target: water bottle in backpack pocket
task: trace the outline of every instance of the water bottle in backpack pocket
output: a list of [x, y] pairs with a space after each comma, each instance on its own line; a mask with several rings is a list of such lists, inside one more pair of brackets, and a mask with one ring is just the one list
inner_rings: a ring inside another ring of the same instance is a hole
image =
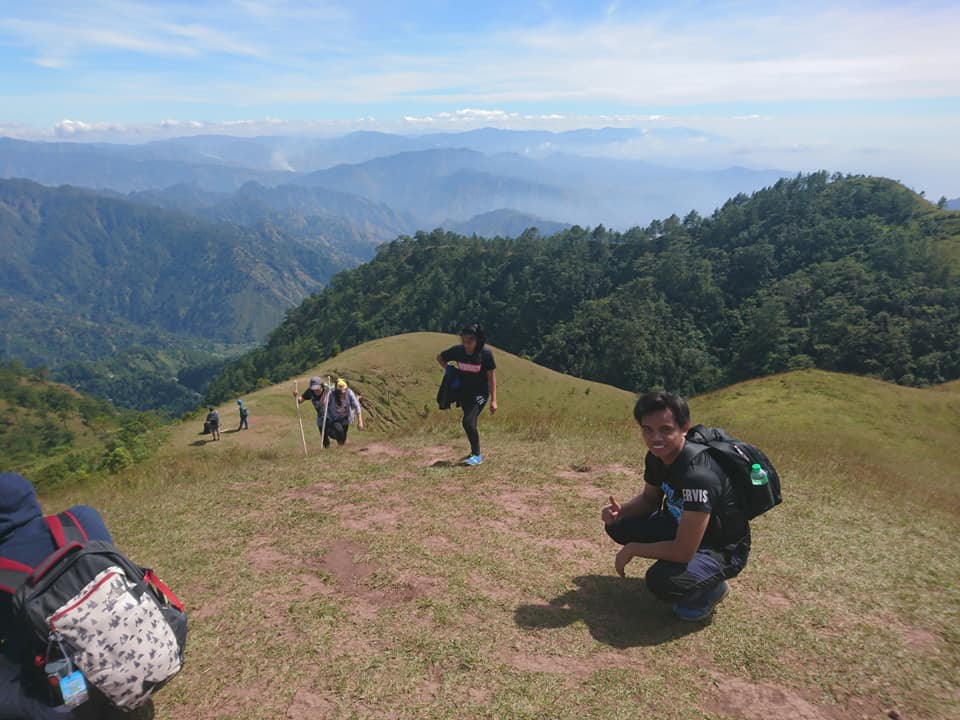
[[706, 446], [711, 455], [722, 467], [732, 482], [740, 504], [748, 520], [764, 513], [782, 502], [780, 478], [772, 463], [763, 451], [753, 445], [741, 441], [727, 434], [723, 429], [696, 424], [686, 435], [688, 442]]

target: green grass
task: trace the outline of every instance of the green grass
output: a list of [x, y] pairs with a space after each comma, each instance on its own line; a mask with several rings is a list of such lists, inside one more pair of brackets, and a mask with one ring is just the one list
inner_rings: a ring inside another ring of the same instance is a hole
[[[720, 425], [764, 447], [782, 470], [785, 504], [755, 522], [752, 560], [713, 622], [703, 626], [680, 625], [643, 587], [644, 562], [634, 561], [625, 581], [613, 576], [614, 547], [602, 532], [598, 511], [609, 492], [623, 499], [639, 490], [644, 452], [630, 416], [631, 394], [557, 374], [497, 351], [501, 412], [480, 420], [487, 462], [475, 470], [431, 465], [467, 454], [456, 411], [439, 413], [433, 401], [440, 372], [432, 358], [452, 337], [416, 333], [374, 342], [347, 351], [310, 374], [343, 374], [364, 399], [371, 431], [351, 434], [347, 448], [321, 453], [311, 407], [303, 408], [311, 457], [303, 458], [291, 382], [247, 396], [252, 430], [200, 445], [199, 421], [174, 426], [156, 460], [100, 485], [43, 498], [51, 510], [81, 499], [101, 507], [119, 542], [133, 557], [154, 565], [185, 599], [192, 616], [188, 663], [182, 675], [157, 697], [160, 718], [769, 718], [881, 717], [894, 707], [906, 718], [951, 718], [960, 712], [956, 680], [960, 666], [960, 555], [956, 533], [960, 477], [952, 458], [960, 420], [960, 384], [918, 391], [860, 378], [808, 371], [749, 382], [692, 401], [695, 420]], [[220, 411], [229, 429], [236, 411], [226, 404]]]

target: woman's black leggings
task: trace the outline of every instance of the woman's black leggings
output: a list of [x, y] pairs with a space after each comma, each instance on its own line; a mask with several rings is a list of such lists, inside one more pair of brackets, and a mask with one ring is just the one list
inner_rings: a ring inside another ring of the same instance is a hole
[[479, 455], [481, 451], [479, 434], [478, 429], [478, 420], [483, 408], [487, 401], [487, 397], [481, 395], [474, 398], [472, 402], [467, 400], [463, 406], [463, 417], [462, 424], [471, 446], [471, 454], [475, 455]]

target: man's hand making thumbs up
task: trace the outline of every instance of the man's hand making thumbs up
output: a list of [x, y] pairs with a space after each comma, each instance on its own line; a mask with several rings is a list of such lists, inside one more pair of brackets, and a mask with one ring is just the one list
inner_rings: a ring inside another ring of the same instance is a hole
[[620, 517], [621, 507], [617, 502], [612, 495], [609, 498], [609, 504], [602, 509], [601, 516], [604, 524], [608, 525], [613, 523]]

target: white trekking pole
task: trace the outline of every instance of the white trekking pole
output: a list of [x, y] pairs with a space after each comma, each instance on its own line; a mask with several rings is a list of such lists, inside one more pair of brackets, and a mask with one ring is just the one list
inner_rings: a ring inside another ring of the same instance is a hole
[[295, 379], [295, 401], [297, 408], [297, 413], [303, 449], [305, 456], [308, 456], [308, 452], [302, 420], [302, 415], [300, 407], [300, 396], [298, 390], [298, 381]]
[[329, 405], [330, 393], [332, 390], [330, 386], [330, 376], [327, 376], [327, 386], [322, 396], [324, 399], [324, 410], [321, 431], [321, 441], [322, 439], [321, 448], [323, 449], [326, 444], [322, 441], [326, 439], [325, 431], [327, 421], [327, 417]]

